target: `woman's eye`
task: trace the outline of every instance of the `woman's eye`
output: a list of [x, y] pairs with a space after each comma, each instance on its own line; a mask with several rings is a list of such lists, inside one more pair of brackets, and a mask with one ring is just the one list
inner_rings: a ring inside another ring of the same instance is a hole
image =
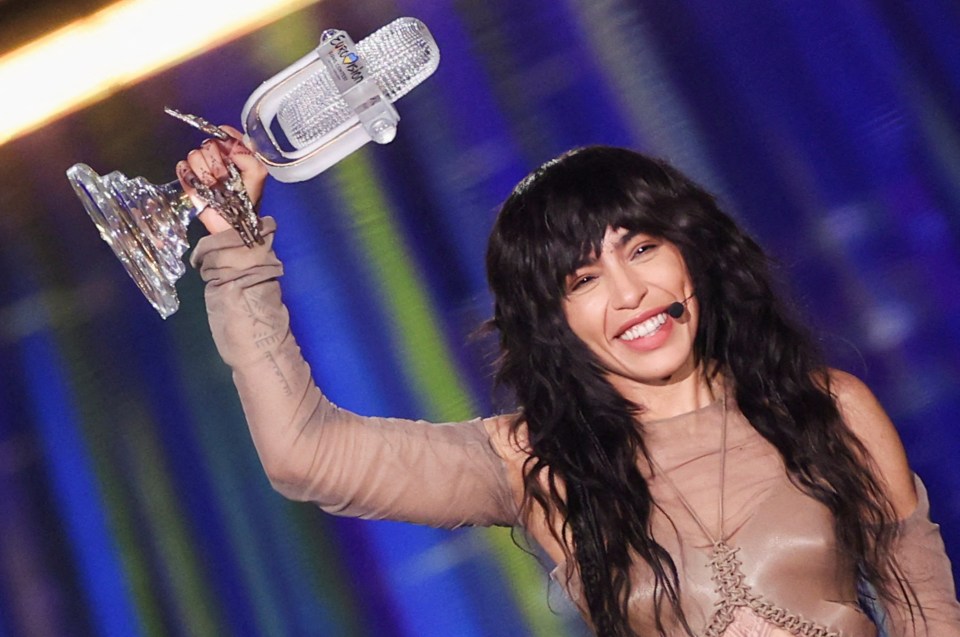
[[569, 286], [570, 291], [575, 291], [580, 288], [594, 280], [596, 278], [592, 275], [583, 275], [578, 277], [573, 278]]
[[644, 243], [639, 245], [634, 249], [633, 256], [635, 257], [644, 256], [648, 256], [658, 246], [654, 243]]

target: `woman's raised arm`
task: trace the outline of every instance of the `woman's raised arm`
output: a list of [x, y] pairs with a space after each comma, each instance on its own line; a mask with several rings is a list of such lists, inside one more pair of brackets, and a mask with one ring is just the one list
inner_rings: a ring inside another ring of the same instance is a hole
[[[211, 331], [222, 359], [230, 366], [252, 436], [267, 475], [276, 489], [291, 499], [311, 501], [330, 513], [369, 518], [386, 518], [445, 527], [468, 525], [514, 525], [517, 520], [517, 500], [508, 482], [506, 465], [491, 438], [503, 424], [498, 418], [446, 424], [359, 416], [330, 403], [318, 388], [289, 328], [289, 312], [282, 302], [279, 278], [284, 270], [272, 247], [277, 225], [272, 218], [263, 219], [264, 244], [246, 247], [238, 233], [212, 210], [206, 210], [203, 224], [214, 233], [201, 239], [190, 260], [206, 283], [205, 297]], [[240, 142], [210, 142], [190, 154], [186, 163], [178, 164], [178, 175], [189, 191], [192, 179], [199, 179], [209, 186], [225, 175], [221, 164], [226, 156], [239, 167], [252, 198], [259, 198], [265, 173], [252, 156], [242, 152]]]

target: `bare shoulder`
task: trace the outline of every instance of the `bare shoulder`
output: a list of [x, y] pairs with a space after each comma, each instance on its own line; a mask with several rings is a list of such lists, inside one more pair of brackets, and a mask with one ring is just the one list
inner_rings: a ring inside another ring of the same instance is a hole
[[871, 455], [897, 514], [901, 519], [907, 517], [915, 508], [917, 501], [913, 478], [902, 442], [893, 423], [869, 387], [854, 375], [838, 370], [829, 370], [829, 386], [845, 422]]

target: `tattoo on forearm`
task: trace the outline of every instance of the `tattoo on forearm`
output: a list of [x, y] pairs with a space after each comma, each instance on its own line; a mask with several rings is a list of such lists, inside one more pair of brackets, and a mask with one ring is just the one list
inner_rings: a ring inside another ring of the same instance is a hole
[[264, 303], [259, 292], [251, 289], [244, 290], [243, 297], [248, 315], [254, 325], [261, 324], [271, 329], [275, 329], [275, 323], [267, 313], [268, 304]]
[[281, 342], [284, 336], [284, 331], [278, 328], [280, 322], [270, 315], [269, 310], [271, 306], [268, 302], [263, 302], [261, 293], [251, 289], [246, 289], [242, 296], [244, 300], [247, 315], [253, 326], [253, 343], [258, 350], [266, 350], [263, 354], [272, 367], [273, 375], [278, 381], [285, 396], [293, 395], [292, 389], [271, 348]]
[[276, 359], [271, 352], [266, 352], [266, 359], [271, 363], [275, 377], [279, 382], [284, 395], [285, 396], [292, 396], [292, 390], [281, 368]]
[[261, 302], [259, 295], [251, 291], [246, 291], [244, 297], [248, 315], [252, 323], [254, 334], [254, 344], [259, 349], [269, 348], [280, 343], [283, 336], [282, 330], [277, 329], [277, 323], [268, 316], [266, 311], [267, 305]]
[[272, 333], [264, 334], [258, 333], [254, 335], [255, 339], [254, 342], [257, 349], [264, 349], [280, 343], [283, 335], [278, 332], [274, 332]]

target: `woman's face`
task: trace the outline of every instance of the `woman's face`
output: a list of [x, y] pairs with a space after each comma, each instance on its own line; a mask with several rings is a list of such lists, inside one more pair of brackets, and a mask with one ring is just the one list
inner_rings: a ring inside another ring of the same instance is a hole
[[[621, 393], [629, 397], [649, 385], [663, 385], [686, 378], [695, 370], [693, 348], [699, 314], [690, 277], [679, 249], [672, 243], [641, 233], [631, 233], [624, 229], [608, 229], [603, 240], [601, 252], [591, 261], [567, 277], [563, 309], [570, 328], [594, 353], [608, 373], [608, 378]], [[685, 310], [677, 320], [666, 313], [670, 304], [686, 300]]]

